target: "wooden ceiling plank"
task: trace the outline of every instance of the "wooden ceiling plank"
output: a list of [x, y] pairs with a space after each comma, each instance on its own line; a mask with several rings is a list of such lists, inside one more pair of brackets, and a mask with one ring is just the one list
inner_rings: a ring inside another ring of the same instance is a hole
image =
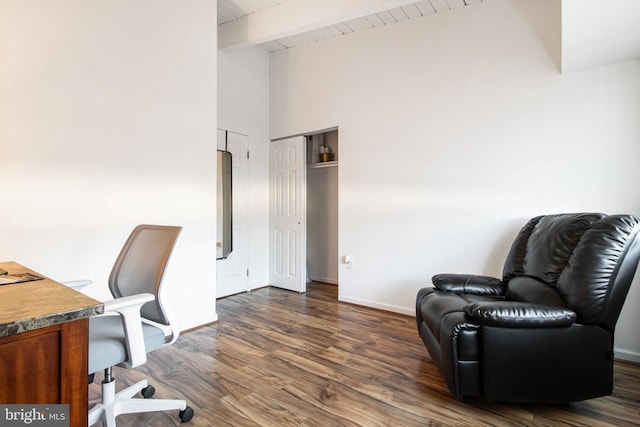
[[312, 0], [288, 0], [230, 22], [219, 24], [219, 45], [221, 49], [237, 46], [255, 45], [289, 36], [295, 34], [310, 31], [354, 19], [407, 5], [415, 2], [415, 0], [343, 0], [331, 2]]
[[336, 37], [342, 35], [342, 34], [336, 27], [332, 25], [333, 26], [329, 26], [318, 29], [319, 30], [313, 31], [321, 35], [323, 39], [328, 39]]
[[353, 32], [353, 29], [343, 22], [341, 22], [335, 24], [336, 28], [344, 34], [348, 34]]
[[368, 21], [362, 17], [348, 21], [350, 26], [354, 29], [354, 32], [361, 31], [373, 28], [372, 24]]
[[450, 8], [446, 0], [429, 0], [435, 11], [438, 13], [444, 12], [449, 10]]
[[397, 22], [402, 22], [408, 20], [409, 18], [402, 8], [400, 7], [389, 10], [389, 12], [394, 18]]
[[360, 23], [362, 30], [364, 30], [373, 28], [373, 25], [364, 17], [360, 17], [356, 20]]
[[361, 25], [357, 19], [352, 19], [350, 20], [345, 22], [344, 24], [351, 28], [353, 32], [361, 31], [363, 29]]
[[432, 15], [430, 14], [435, 14], [436, 12], [431, 3], [427, 0], [424, 0], [419, 2], [413, 3], [423, 16]]
[[[388, 23], [378, 14], [373, 14], [365, 17], [365, 19], [371, 23], [374, 28], [386, 25]], [[384, 15], [384, 10], [383, 12], [379, 12]]]
[[452, 9], [465, 6], [465, 0], [447, 0], [448, 3], [451, 9]]
[[226, 5], [220, 4], [218, 6], [218, 22], [221, 23], [229, 22], [239, 18], [243, 16], [243, 12], [237, 9], [233, 9]]
[[231, 0], [218, 0], [217, 11], [218, 9], [218, 23], [229, 22], [240, 18], [248, 14], [247, 11], [244, 10], [233, 1]]
[[406, 6], [402, 6], [401, 8], [408, 17], [410, 19], [418, 18], [423, 16], [423, 15], [417, 7], [415, 3]]

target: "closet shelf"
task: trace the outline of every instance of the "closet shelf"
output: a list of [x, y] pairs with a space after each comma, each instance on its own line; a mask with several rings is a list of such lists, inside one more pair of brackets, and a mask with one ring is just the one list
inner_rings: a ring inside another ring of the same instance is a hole
[[308, 168], [325, 168], [329, 167], [338, 166], [338, 161], [331, 161], [329, 162], [323, 162], [310, 164], [309, 163]]

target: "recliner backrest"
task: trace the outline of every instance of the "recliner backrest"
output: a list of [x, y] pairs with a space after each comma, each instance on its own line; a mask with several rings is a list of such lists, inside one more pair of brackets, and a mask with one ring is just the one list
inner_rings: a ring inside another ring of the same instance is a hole
[[[520, 296], [531, 283], [541, 282], [555, 289], [567, 307], [575, 311], [580, 322], [602, 324], [613, 330], [640, 259], [640, 244], [637, 238], [640, 227], [640, 219], [630, 215], [607, 215], [599, 213], [579, 213], [541, 216], [533, 218], [523, 227], [513, 243], [503, 269], [503, 281], [511, 292]], [[522, 290], [516, 290], [516, 286], [522, 286]], [[534, 280], [522, 280], [529, 277]]]

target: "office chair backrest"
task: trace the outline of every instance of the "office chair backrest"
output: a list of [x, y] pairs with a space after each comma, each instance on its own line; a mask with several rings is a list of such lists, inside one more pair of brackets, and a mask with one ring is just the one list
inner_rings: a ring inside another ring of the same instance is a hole
[[154, 301], [148, 302], [142, 307], [141, 316], [158, 323], [169, 326], [169, 321], [162, 308], [160, 292], [164, 272], [176, 240], [183, 227], [148, 225], [138, 225], [131, 233], [120, 253], [111, 272], [108, 283], [112, 294], [116, 298], [143, 293], [152, 293], [156, 297]]
[[606, 215], [598, 213], [580, 213], [541, 216], [533, 218], [521, 229], [513, 244], [504, 266], [503, 278], [508, 287], [524, 283], [519, 277], [531, 278], [553, 287], [563, 299], [566, 306], [576, 312], [580, 322], [605, 325], [612, 331], [620, 313], [640, 258], [640, 218], [630, 215]]

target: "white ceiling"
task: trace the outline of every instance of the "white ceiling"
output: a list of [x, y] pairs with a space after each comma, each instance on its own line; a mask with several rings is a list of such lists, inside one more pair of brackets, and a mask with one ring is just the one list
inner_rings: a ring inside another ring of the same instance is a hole
[[218, 0], [218, 24], [221, 24], [232, 21], [247, 15], [255, 13], [287, 1], [288, 0]]
[[[242, 45], [258, 45], [271, 52], [282, 50], [377, 27], [386, 26], [432, 14], [440, 13], [474, 4], [478, 4], [491, 0], [309, 0], [218, 0], [218, 22], [220, 30], [220, 47], [224, 48]], [[291, 16], [289, 22], [284, 21]]]
[[562, 72], [566, 73], [608, 64], [640, 58], [640, 0], [562, 0]]
[[[258, 46], [273, 52], [379, 27], [465, 7], [480, 7], [492, 0], [264, 0], [218, 0], [218, 36], [220, 49], [242, 46]], [[556, 0], [556, 16], [541, 17], [548, 22], [557, 21], [559, 26], [556, 41], [562, 72], [569, 72], [633, 59], [640, 58], [640, 0]], [[522, 4], [535, 7], [534, 0], [521, 0]]]

